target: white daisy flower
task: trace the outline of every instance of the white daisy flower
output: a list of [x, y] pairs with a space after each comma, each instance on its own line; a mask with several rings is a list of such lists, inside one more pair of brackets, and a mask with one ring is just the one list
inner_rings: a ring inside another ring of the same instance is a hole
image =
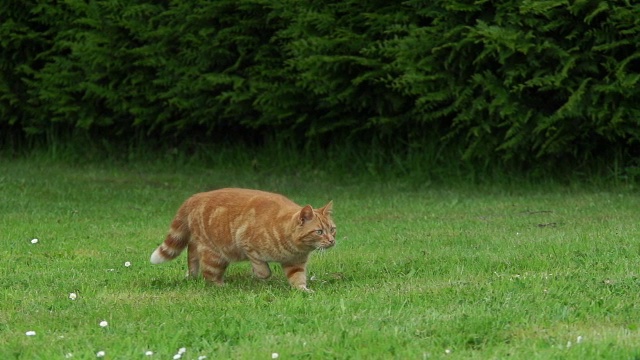
[[24, 334], [27, 336], [35, 336], [36, 334], [36, 332], [34, 331], [28, 331]]
[[31, 244], [37, 244], [39, 240], [36, 238], [35, 238], [31, 240]]
[[77, 296], [77, 294], [72, 292], [72, 293], [69, 294], [69, 299], [72, 300], [76, 300]]
[[99, 351], [96, 353], [96, 357], [104, 357], [106, 355], [105, 351]]
[[130, 267], [131, 266], [131, 262], [127, 261], [124, 263], [125, 268], [126, 267]]
[[182, 355], [178, 353], [179, 354], [174, 355], [173, 358], [174, 360], [178, 360], [181, 359]]
[[279, 356], [279, 354], [275, 352], [271, 354], [271, 358], [273, 359], [277, 359]]
[[147, 356], [152, 356], [154, 354], [153, 351], [146, 351], [145, 354]]
[[178, 350], [178, 354], [182, 354], [181, 355], [185, 353], [188, 350], [184, 347], [182, 347]]
[[99, 325], [100, 327], [104, 327], [103, 328], [108, 326], [108, 322], [104, 320], [100, 322]]

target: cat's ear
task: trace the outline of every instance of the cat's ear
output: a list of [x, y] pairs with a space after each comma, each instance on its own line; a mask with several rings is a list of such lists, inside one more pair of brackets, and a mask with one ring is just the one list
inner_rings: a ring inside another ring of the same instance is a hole
[[312, 220], [314, 216], [313, 208], [309, 205], [307, 205], [301, 209], [299, 216], [299, 221], [301, 225], [305, 222]]
[[329, 216], [329, 218], [332, 214], [332, 210], [333, 204], [332, 199], [330, 202], [320, 209], [320, 212], [325, 216]]

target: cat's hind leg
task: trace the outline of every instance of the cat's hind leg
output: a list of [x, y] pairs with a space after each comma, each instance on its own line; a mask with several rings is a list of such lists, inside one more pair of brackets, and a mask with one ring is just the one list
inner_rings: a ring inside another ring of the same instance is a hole
[[222, 255], [212, 250], [208, 249], [200, 252], [200, 267], [202, 271], [202, 274], [206, 281], [212, 283], [219, 285], [223, 285], [224, 283], [223, 277], [226, 270], [229, 264], [229, 261], [225, 259]]
[[200, 275], [200, 255], [196, 244], [190, 243], [188, 246], [188, 270], [187, 277], [195, 279]]

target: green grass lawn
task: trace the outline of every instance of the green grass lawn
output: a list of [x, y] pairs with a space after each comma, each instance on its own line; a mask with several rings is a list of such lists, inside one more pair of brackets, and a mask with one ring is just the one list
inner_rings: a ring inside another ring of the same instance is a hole
[[[181, 347], [187, 348], [181, 359], [209, 358], [280, 359], [414, 359], [437, 358], [480, 359], [631, 359], [640, 357], [640, 197], [637, 191], [622, 188], [546, 185], [473, 186], [467, 185], [410, 186], [402, 182], [360, 182], [334, 174], [303, 173], [290, 176], [253, 171], [250, 167], [219, 168], [97, 165], [72, 166], [33, 160], [0, 160], [0, 359], [91, 359], [104, 350], [106, 359], [172, 359]], [[312, 294], [291, 290], [279, 266], [272, 266], [275, 275], [266, 282], [252, 278], [249, 263], [233, 264], [227, 273], [225, 287], [208, 286], [202, 281], [185, 281], [186, 255], [164, 265], [150, 265], [149, 255], [164, 238], [177, 207], [192, 193], [228, 186], [258, 188], [283, 193], [299, 203], [320, 206], [334, 199], [334, 217], [338, 227], [338, 246], [313, 255], [308, 265]]]

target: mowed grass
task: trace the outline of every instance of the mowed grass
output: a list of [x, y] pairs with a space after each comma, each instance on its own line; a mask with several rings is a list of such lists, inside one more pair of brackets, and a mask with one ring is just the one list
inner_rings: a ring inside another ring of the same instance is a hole
[[[640, 357], [640, 198], [636, 191], [626, 188], [597, 189], [578, 186], [539, 185], [507, 186], [410, 186], [401, 182], [359, 182], [336, 175], [305, 173], [290, 176], [253, 171], [250, 167], [217, 168], [96, 165], [72, 166], [32, 160], [1, 160], [0, 167], [0, 359], [90, 359], [103, 350], [105, 359], [172, 359], [183, 346], [186, 350], [181, 359], [216, 358], [261, 359], [413, 359], [436, 358], [483, 359], [591, 359], [595, 358], [628, 359]], [[230, 266], [224, 287], [209, 286], [202, 281], [185, 281], [186, 255], [164, 265], [151, 265], [148, 260], [152, 251], [163, 240], [177, 207], [192, 193], [228, 186], [257, 188], [283, 193], [299, 203], [320, 206], [333, 198], [335, 220], [338, 227], [338, 246], [313, 255], [308, 266], [312, 295], [290, 289], [278, 265], [271, 265], [275, 275], [266, 282], [253, 278], [247, 262]]]

